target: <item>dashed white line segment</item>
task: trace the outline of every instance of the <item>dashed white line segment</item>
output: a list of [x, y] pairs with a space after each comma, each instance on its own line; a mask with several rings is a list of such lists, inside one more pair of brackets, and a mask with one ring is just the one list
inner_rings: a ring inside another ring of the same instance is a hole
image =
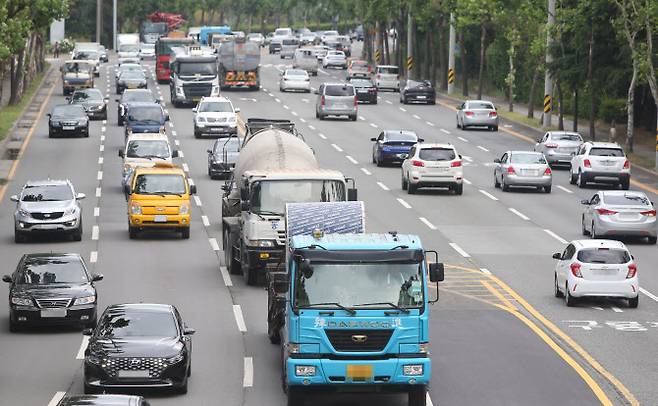
[[233, 311], [237, 326], [238, 326], [238, 330], [243, 333], [247, 332], [247, 328], [244, 319], [242, 311], [240, 305], [233, 305]]
[[471, 256], [457, 244], [455, 243], [449, 243], [450, 246], [458, 253], [463, 257], [468, 258]]

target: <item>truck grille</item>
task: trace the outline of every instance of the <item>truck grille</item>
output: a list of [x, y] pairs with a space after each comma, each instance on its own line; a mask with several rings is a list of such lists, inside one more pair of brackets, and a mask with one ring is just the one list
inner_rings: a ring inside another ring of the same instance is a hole
[[183, 88], [186, 98], [199, 98], [205, 96], [210, 96], [212, 89], [212, 85], [204, 83], [198, 84], [191, 83], [189, 84], [183, 84]]
[[162, 373], [168, 365], [167, 361], [163, 358], [147, 357], [122, 357], [118, 358], [103, 359], [103, 369], [109, 376], [116, 377], [119, 375], [119, 371], [149, 371], [149, 378], [155, 379], [160, 378]]
[[71, 298], [50, 298], [48, 299], [36, 299], [37, 304], [41, 308], [47, 309], [60, 308], [64, 308], [68, 307], [69, 303], [71, 302]]
[[[383, 350], [389, 341], [393, 331], [392, 329], [339, 329], [325, 329], [325, 332], [331, 344], [337, 352], [378, 352]], [[365, 341], [357, 341], [354, 336], [366, 336]]]
[[41, 220], [46, 220], [57, 219], [63, 216], [63, 212], [42, 213], [40, 212], [34, 212], [30, 214], [34, 219]]

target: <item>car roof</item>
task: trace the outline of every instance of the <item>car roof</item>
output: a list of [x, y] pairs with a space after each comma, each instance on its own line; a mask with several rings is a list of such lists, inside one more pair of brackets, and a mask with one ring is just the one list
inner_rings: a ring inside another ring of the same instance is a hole
[[576, 135], [581, 135], [580, 133], [572, 131], [547, 131], [548, 134], [555, 135], [561, 134]]
[[168, 141], [168, 137], [165, 133], [161, 133], [157, 132], [159, 133], [132, 133], [128, 135], [127, 142], [135, 140], [161, 140]]
[[385, 130], [383, 131], [385, 136], [390, 136], [394, 135], [405, 134], [417, 136], [417, 134], [415, 131], [411, 130], [401, 130], [395, 129], [397, 130]]
[[420, 149], [440, 148], [451, 149], [455, 149], [454, 145], [447, 143], [420, 143], [416, 146]]
[[341, 82], [327, 82], [322, 84], [325, 86], [353, 86], [349, 83]]
[[615, 148], [620, 148], [621, 150], [621, 146], [617, 143], [613, 142], [603, 142], [587, 141], [586, 144], [590, 144], [593, 147]]
[[203, 102], [230, 102], [230, 99], [226, 98], [228, 97], [220, 96], [215, 96], [213, 97], [207, 96], [201, 98], [200, 103]]
[[543, 155], [543, 153], [541, 152], [525, 150], [511, 150], [513, 151], [508, 151], [505, 153], [512, 154], [526, 154]]
[[160, 107], [162, 110], [162, 106], [158, 103], [151, 102], [137, 101], [133, 101], [135, 102], [130, 102], [129, 105], [132, 108], [138, 107], [151, 108]]
[[575, 246], [580, 249], [585, 248], [612, 248], [627, 249], [624, 243], [620, 241], [615, 240], [597, 239], [585, 239], [581, 240], [575, 240], [571, 242]]
[[644, 192], [640, 191], [634, 191], [636, 190], [631, 191], [617, 190], [600, 190], [596, 192], [596, 193], [600, 195], [607, 196], [624, 196], [628, 195], [635, 196], [640, 196], [647, 197], [647, 196]]
[[400, 68], [396, 65], [377, 65], [377, 68]]
[[129, 67], [140, 67], [141, 69], [141, 65], [138, 63], [124, 63], [120, 65], [119, 65], [118, 69]]
[[46, 186], [57, 185], [70, 185], [70, 181], [69, 180], [61, 179], [48, 179], [44, 180], [29, 180], [26, 182], [24, 187]]
[[123, 303], [121, 304], [115, 304], [108, 306], [106, 310], [114, 309], [131, 310], [136, 310], [148, 312], [163, 313], [171, 313], [175, 306], [168, 304], [144, 303]]
[[104, 394], [102, 395], [69, 395], [62, 399], [58, 404], [58, 406], [95, 406], [93, 405], [102, 406], [128, 406], [137, 405], [139, 401], [143, 399], [141, 396], [127, 395], [110, 395]]
[[167, 165], [164, 163], [157, 162], [155, 166], [149, 167], [141, 167], [135, 168], [135, 175], [142, 174], [174, 174], [181, 175], [185, 177], [185, 172], [179, 167], [175, 165]]
[[495, 104], [492, 101], [486, 100], [472, 99], [474, 100], [467, 100], [464, 102], [469, 103], [486, 103]]

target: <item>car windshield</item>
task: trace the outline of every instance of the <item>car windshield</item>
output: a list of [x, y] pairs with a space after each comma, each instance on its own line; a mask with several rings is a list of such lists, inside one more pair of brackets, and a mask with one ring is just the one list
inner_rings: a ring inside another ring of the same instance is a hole
[[150, 91], [134, 90], [127, 90], [123, 93], [122, 102], [155, 102], [155, 99], [153, 95]]
[[426, 161], [450, 161], [455, 159], [456, 155], [454, 150], [449, 148], [422, 148], [419, 152], [419, 158]]
[[182, 195], [186, 193], [186, 187], [184, 177], [178, 174], [141, 174], [136, 178], [134, 193], [139, 194], [149, 194], [160, 195], [167, 194]]
[[282, 45], [290, 46], [293, 45], [298, 45], [298, 41], [295, 39], [285, 39], [282, 41]]
[[478, 109], [495, 110], [495, 108], [492, 103], [484, 102], [468, 102], [468, 109]]
[[62, 105], [60, 106], [55, 106], [51, 115], [54, 118], [61, 118], [80, 119], [87, 116], [83, 107], [79, 105]]
[[67, 201], [73, 199], [72, 191], [68, 185], [60, 184], [62, 185], [48, 185], [26, 186], [22, 193], [21, 201], [28, 202], [53, 201]]
[[176, 337], [178, 333], [175, 320], [172, 314], [168, 312], [142, 311], [131, 309], [127, 311], [119, 307], [115, 309], [110, 309], [100, 322], [97, 334], [102, 337], [122, 338], [135, 337], [165, 337], [169, 338]]
[[233, 108], [230, 102], [226, 101], [215, 101], [211, 102], [204, 102], [199, 105], [198, 112], [222, 112], [231, 113], [233, 112]]
[[305, 77], [308, 76], [307, 72], [304, 70], [292, 69], [290, 69], [285, 72], [285, 76], [301, 76]]
[[328, 303], [336, 303], [349, 308], [373, 304], [369, 308], [386, 307], [380, 303], [389, 303], [404, 308], [420, 307], [423, 303], [422, 268], [419, 263], [394, 263], [378, 262], [376, 263], [311, 263], [311, 270], [298, 272], [295, 282], [294, 297], [296, 307], [302, 307], [315, 304]]
[[62, 68], [65, 73], [87, 73], [90, 69], [90, 65], [86, 63], [82, 62], [70, 62], [65, 64], [64, 64]]
[[89, 279], [83, 264], [80, 259], [68, 257], [59, 257], [55, 256], [49, 257], [29, 257], [24, 260], [18, 273], [17, 284], [37, 285], [77, 283], [88, 283]]
[[512, 153], [510, 159], [510, 163], [521, 164], [546, 164], [546, 161], [543, 155], [539, 154], [525, 153]]
[[578, 261], [585, 263], [598, 264], [623, 264], [628, 263], [631, 259], [628, 251], [621, 249], [597, 248], [587, 248], [580, 251], [577, 256]]
[[170, 157], [169, 147], [166, 141], [162, 140], [133, 140], [128, 143], [126, 157], [131, 158], [144, 158], [153, 157], [165, 159]]
[[142, 72], [142, 68], [140, 65], [136, 64], [122, 64], [118, 69], [118, 73], [121, 74], [128, 71], [138, 71]]
[[104, 99], [100, 91], [93, 89], [89, 89], [87, 90], [75, 91], [72, 97], [72, 102], [82, 102], [94, 100], [94, 101], [98, 101]]
[[77, 51], [74, 55], [73, 59], [84, 60], [95, 60], [99, 58], [99, 53], [96, 51], [90, 51], [87, 50], [83, 51]]
[[343, 182], [335, 180], [275, 180], [273, 181], [261, 181], [254, 183], [251, 193], [252, 212], [259, 213], [275, 213], [283, 216], [286, 203], [296, 202], [324, 202], [345, 201], [345, 190]]
[[378, 67], [378, 73], [383, 74], [392, 74], [396, 75], [400, 72], [399, 71], [398, 67], [380, 67], [382, 66]]
[[325, 96], [354, 96], [354, 86], [336, 85], [329, 85], [325, 87]]
[[241, 143], [240, 139], [236, 137], [231, 137], [227, 139], [219, 139], [215, 142], [214, 147], [214, 154], [221, 157], [225, 149], [227, 153], [232, 153], [239, 152], [239, 150]]
[[385, 141], [388, 142], [418, 142], [418, 137], [414, 132], [404, 131], [400, 131], [398, 132], [391, 132], [386, 134]]
[[329, 57], [340, 58], [344, 58], [345, 56], [345, 54], [341, 51], [329, 51], [327, 55]]
[[154, 107], [145, 107], [147, 106], [134, 107], [129, 110], [128, 121], [152, 122], [161, 123], [164, 118], [164, 114], [161, 107], [154, 105]]
[[583, 141], [582, 137], [578, 134], [559, 133], [555, 134], [555, 133], [551, 135], [551, 139], [555, 141], [576, 141], [581, 142]]
[[650, 206], [651, 204], [650, 200], [644, 195], [627, 193], [622, 195], [618, 194], [603, 194], [603, 200], [605, 204], [610, 205], [616, 205], [614, 206], [625, 205], [634, 206], [639, 205]]
[[146, 78], [144, 74], [141, 70], [129, 70], [131, 71], [126, 71], [121, 73], [120, 76], [120, 80], [146, 80]]
[[618, 148], [606, 148], [598, 147], [596, 148], [592, 148], [589, 153], [589, 155], [594, 156], [619, 157], [624, 157], [624, 153], [622, 149]]
[[215, 62], [180, 62], [178, 65], [178, 74], [181, 75], [216, 75], [217, 69]]
[[350, 82], [351, 84], [357, 87], [374, 87], [374, 86], [370, 80], [366, 79], [354, 79], [354, 78], [350, 80]]
[[118, 51], [119, 52], [138, 52], [139, 50], [139, 45], [137, 44], [123, 44], [119, 46]]
[[407, 86], [410, 87], [431, 87], [431, 83], [429, 81], [425, 80], [418, 81], [414, 80], [410, 80], [407, 82]]

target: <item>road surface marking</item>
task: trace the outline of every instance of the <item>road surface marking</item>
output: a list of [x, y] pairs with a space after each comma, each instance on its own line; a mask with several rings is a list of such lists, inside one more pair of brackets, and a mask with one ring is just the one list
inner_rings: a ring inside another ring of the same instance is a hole
[[180, 146], [180, 141], [177, 139], [175, 139], [174, 142], [176, 146]]
[[323, 139], [327, 139], [327, 138], [324, 134], [320, 133], [319, 132], [318, 136]]
[[404, 207], [408, 209], [411, 209], [412, 207], [411, 205], [401, 198], [397, 198], [397, 201]]
[[658, 296], [655, 295], [641, 287], [638, 289], [645, 295], [655, 301], [658, 302]]
[[193, 197], [196, 205], [199, 207], [203, 206], [202, 205], [202, 202], [199, 196], [198, 195], [194, 195]]
[[302, 123], [306, 123], [306, 120], [304, 118], [300, 118], [300, 120]]
[[101, 157], [99, 157], [98, 162], [99, 165], [102, 165], [104, 161], [104, 159], [101, 155]]
[[480, 189], [480, 193], [481, 193], [492, 200], [497, 201], [498, 201], [498, 198], [497, 198], [491, 194], [484, 190]]
[[377, 125], [373, 123], [369, 123], [370, 126], [374, 128], [378, 128], [378, 126]]
[[275, 97], [275, 102], [278, 103], [280, 103], [280, 99], [276, 98]]
[[421, 119], [421, 117], [415, 114], [412, 116], [412, 117], [419, 120]]
[[393, 103], [389, 100], [384, 101], [388, 104], [392, 104]]
[[385, 191], [389, 191], [390, 190], [386, 185], [381, 182], [376, 182], [379, 187]]
[[398, 108], [403, 112], [407, 112], [407, 110], [405, 108], [401, 107]]
[[173, 122], [170, 121], [169, 124], [170, 128], [174, 128], [174, 126]]
[[469, 156], [463, 156], [463, 159], [467, 161], [468, 162], [473, 162], [473, 158]]
[[466, 139], [460, 136], [457, 137], [457, 138], [464, 142], [468, 143], [469, 141]]
[[426, 406], [434, 406], [429, 394], [429, 392], [426, 392]]
[[343, 149], [337, 145], [332, 143], [331, 145], [335, 150], [339, 152], [343, 152]]
[[544, 229], [545, 232], [563, 244], [567, 244], [567, 241], [552, 231], [548, 229]]
[[91, 239], [94, 240], [98, 240], [99, 238], [99, 227], [98, 225], [94, 225], [92, 228], [92, 235]]
[[220, 249], [217, 241], [216, 238], [209, 238], [209, 244], [210, 244], [213, 251], [219, 251]]
[[177, 135], [177, 131], [173, 130], [172, 133], [172, 134], [175, 138]]
[[359, 120], [364, 121], [366, 120], [365, 117], [361, 116], [358, 116]]
[[99, 151], [102, 152], [104, 152], [104, 146], [102, 143], [99, 147]]
[[526, 216], [517, 210], [513, 208], [509, 208], [508, 210], [524, 220], [528, 221], [530, 218]]
[[308, 128], [312, 130], [313, 130], [317, 129], [312, 125], [308, 125]]
[[87, 348], [89, 342], [90, 336], [84, 335], [83, 334], [81, 344], [77, 353], [76, 358], [78, 360], [82, 360], [85, 358], [85, 354], [84, 354]]
[[298, 116], [298, 114], [294, 111], [293, 111], [290, 113], [294, 116]]
[[472, 182], [464, 178], [463, 179], [463, 183], [468, 184], [466, 185], [471, 185], [472, 183]]
[[182, 150], [180, 151], [178, 151], [178, 157], [180, 158], [184, 158], [184, 154]]
[[234, 315], [239, 331], [243, 333], [247, 332], [247, 328], [245, 323], [240, 305], [233, 305], [233, 311]]
[[426, 121], [426, 124], [433, 127], [435, 126], [435, 124], [429, 121]]
[[373, 174], [368, 170], [365, 168], [360, 168], [361, 170], [364, 174], [369, 176]]
[[98, 252], [96, 251], [91, 251], [90, 254], [90, 263], [96, 263], [98, 258]]
[[[66, 392], [59, 391], [54, 394], [47, 406], [57, 406], [64, 397], [66, 394]], [[46, 104], [48, 104], [44, 102], [44, 106]]]
[[97, 197], [101, 197], [101, 194], [102, 192], [100, 187], [97, 187], [96, 190], [95, 196]]
[[100, 214], [100, 208], [98, 207], [94, 207], [94, 217], [98, 217]]
[[100, 138], [100, 141], [103, 142], [105, 141], [105, 137], [103, 134]]
[[481, 149], [483, 151], [488, 152], [490, 151], [486, 148], [478, 145], [477, 148]]
[[210, 223], [208, 217], [206, 215], [202, 215], [201, 218], [202, 218], [202, 222], [205, 228], [210, 226]]
[[611, 307], [612, 310], [617, 313], [622, 313], [623, 311], [623, 310], [617, 307]]
[[183, 162], [182, 167], [185, 172], [189, 172], [189, 168], [187, 164], [185, 162], [184, 164]]
[[289, 110], [289, 106], [285, 105], [283, 105], [283, 108], [287, 110]]
[[[446, 134], [450, 134], [450, 131], [449, 131], [445, 129], [441, 128], [440, 131]], [[457, 137], [463, 141], [468, 142], [468, 141], [462, 138], [463, 137]]]
[[254, 386], [253, 385], [253, 358], [251, 357], [244, 357], [244, 366], [243, 387], [246, 387], [245, 388]]
[[107, 120], [102, 120], [102, 124], [105, 125], [107, 124]]
[[352, 157], [350, 155], [346, 155], [346, 158], [351, 162], [356, 165], [358, 165], [358, 161], [357, 161]]
[[449, 243], [450, 246], [462, 256], [466, 258], [470, 258], [470, 255], [457, 244], [455, 243]]
[[106, 127], [104, 126], [102, 126], [101, 131], [104, 132], [106, 131]]
[[229, 273], [226, 267], [222, 266], [220, 266], [220, 272], [224, 283], [226, 287], [230, 287], [233, 286], [231, 278]]
[[491, 275], [491, 272], [486, 268], [480, 268], [480, 271], [485, 274], [490, 275]]
[[423, 217], [419, 217], [419, 220], [425, 224], [428, 227], [433, 230], [435, 230], [438, 228], [435, 226], [425, 218]]
[[562, 190], [567, 193], [572, 194], [573, 192], [565, 187], [564, 187], [560, 185], [559, 185], [556, 187]]

